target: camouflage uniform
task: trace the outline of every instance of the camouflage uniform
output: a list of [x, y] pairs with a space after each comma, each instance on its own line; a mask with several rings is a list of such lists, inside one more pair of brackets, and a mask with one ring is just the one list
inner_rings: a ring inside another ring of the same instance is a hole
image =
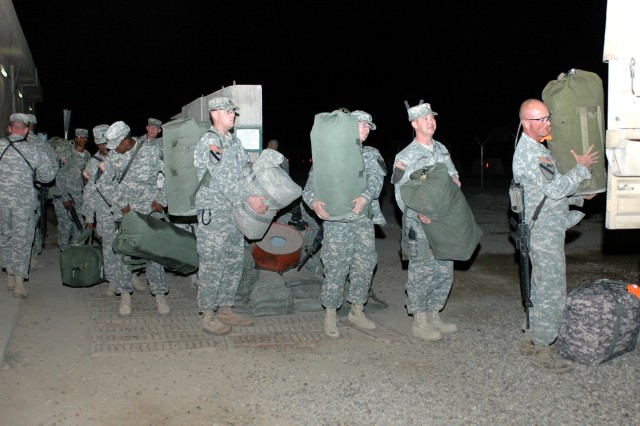
[[84, 228], [84, 220], [82, 212], [84, 179], [82, 173], [86, 166], [87, 162], [91, 155], [87, 150], [80, 152], [72, 144], [68, 149], [63, 151], [59, 157], [61, 166], [56, 176], [55, 185], [53, 189], [53, 202], [58, 224], [58, 235], [57, 237], [59, 249], [62, 251], [70, 247], [71, 243], [75, 241], [81, 232], [77, 227], [72, 218], [70, 211], [64, 207], [64, 202], [73, 199], [75, 209], [77, 213], [83, 228]]
[[[574, 210], [569, 210], [569, 205], [583, 206], [584, 197], [574, 195], [582, 181], [591, 177], [590, 171], [584, 165], [577, 165], [567, 173], [563, 175], [558, 172], [555, 164], [544, 164], [544, 173], [540, 157], [552, 158], [551, 152], [542, 144], [523, 133], [520, 138], [514, 154], [512, 167], [514, 180], [522, 185], [524, 190], [525, 212], [525, 222], [530, 225], [530, 257], [532, 266], [531, 283], [531, 299], [533, 306], [530, 310], [530, 327], [533, 333], [532, 341], [537, 345], [550, 345], [556, 338], [561, 324], [566, 298], [566, 263], [564, 251], [565, 230], [575, 225], [584, 217], [584, 213]], [[532, 216], [546, 194], [547, 197], [535, 223], [531, 224]]]
[[[200, 311], [213, 310], [223, 306], [233, 306], [238, 287], [241, 279], [244, 262], [244, 236], [234, 224], [232, 217], [233, 208], [240, 205], [251, 195], [243, 178], [243, 169], [250, 164], [250, 158], [240, 141], [232, 132], [228, 138], [212, 126], [210, 131], [204, 134], [196, 145], [194, 153], [194, 167], [200, 180], [208, 169], [211, 176], [210, 182], [199, 189], [196, 195], [195, 203], [198, 219], [198, 225], [196, 229], [197, 249], [200, 261], [198, 275], [198, 306]], [[222, 148], [219, 161], [211, 154], [209, 148], [212, 143]]]
[[[31, 253], [35, 230], [36, 190], [34, 186], [34, 181], [45, 183], [52, 181], [56, 175], [58, 168], [57, 162], [52, 162], [41, 148], [17, 135], [11, 135], [6, 138], [0, 139], [0, 151], [2, 155], [0, 171], [0, 259], [3, 265], [12, 271], [12, 275], [28, 279]], [[24, 158], [14, 149], [10, 147], [8, 140], [12, 141], [14, 145], [22, 154]]]
[[[89, 178], [84, 188], [84, 194], [83, 213], [87, 224], [91, 224], [95, 223], [95, 229], [97, 236], [101, 237], [105, 278], [110, 282], [115, 284], [118, 280], [118, 265], [116, 257], [120, 256], [113, 252], [112, 245], [115, 238], [115, 218], [114, 211], [98, 191], [96, 187], [96, 182], [101, 178], [103, 173], [98, 166], [102, 162], [107, 160], [98, 152], [88, 160], [85, 170], [89, 176]], [[124, 276], [131, 276], [127, 268], [121, 268], [127, 272]], [[118, 155], [113, 151], [107, 156], [113, 156]]]
[[[369, 215], [354, 221], [342, 222], [325, 220], [323, 224], [324, 230], [323, 246], [320, 255], [323, 265], [324, 278], [321, 295], [321, 302], [326, 308], [337, 309], [342, 305], [344, 296], [344, 286], [348, 275], [350, 282], [347, 301], [353, 304], [362, 305], [367, 302], [374, 269], [377, 263], [377, 254], [375, 246], [375, 231], [374, 224], [382, 225], [386, 223], [380, 209], [378, 198], [382, 189], [386, 168], [382, 157], [377, 149], [367, 146], [363, 146], [363, 154], [366, 178], [366, 184], [362, 196], [370, 203], [363, 212], [372, 211]], [[309, 207], [316, 201], [313, 180], [313, 170], [311, 170], [302, 195], [304, 201]]]
[[[166, 207], [167, 203], [165, 190], [157, 187], [157, 177], [159, 172], [163, 170], [164, 164], [161, 158], [161, 146], [154, 143], [144, 143], [136, 138], [136, 146], [122, 155], [114, 151], [107, 156], [104, 175], [98, 179], [95, 185], [98, 191], [107, 203], [112, 206], [113, 217], [115, 221], [122, 217], [121, 209], [129, 205], [131, 209], [161, 219], [165, 219], [163, 213], [151, 211], [153, 200]], [[146, 268], [150, 291], [153, 295], [168, 293], [168, 288], [166, 274], [163, 266], [155, 262], [147, 261]], [[122, 256], [116, 256], [117, 267], [116, 292], [121, 294], [125, 292], [129, 293], [133, 291], [131, 273], [122, 260]], [[141, 142], [142, 144], [135, 157], [122, 182], [117, 182]]]
[[429, 242], [423, 230], [422, 223], [417, 216], [417, 212], [407, 208], [401, 197], [400, 188], [409, 178], [411, 173], [424, 167], [440, 162], [445, 164], [450, 176], [457, 177], [458, 173], [445, 146], [434, 139], [431, 150], [414, 140], [395, 156], [394, 163], [401, 162], [407, 166], [401, 179], [394, 183], [395, 198], [398, 206], [405, 216], [406, 225], [403, 230], [405, 234], [405, 240], [409, 229], [415, 230], [417, 239], [417, 255], [409, 255], [408, 278], [406, 285], [407, 295], [407, 309], [408, 313], [440, 311], [445, 305], [453, 283], [453, 261], [434, 259]]

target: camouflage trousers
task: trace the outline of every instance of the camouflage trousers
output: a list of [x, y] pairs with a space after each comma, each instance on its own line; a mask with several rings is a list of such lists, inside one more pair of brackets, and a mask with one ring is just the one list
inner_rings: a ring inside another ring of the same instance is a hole
[[556, 339], [560, 328], [564, 311], [567, 293], [566, 286], [566, 262], [564, 250], [565, 236], [565, 230], [535, 229], [535, 226], [530, 235], [530, 256], [532, 268], [531, 281], [531, 301], [534, 306], [529, 309], [530, 319], [530, 328], [532, 332], [532, 339], [535, 344], [544, 345], [549, 345]]
[[406, 286], [407, 295], [406, 302], [408, 313], [440, 311], [446, 304], [453, 282], [453, 272], [454, 262], [449, 260], [439, 260], [434, 258], [428, 241], [421, 227], [417, 231], [418, 256], [409, 256], [408, 275]]
[[31, 258], [31, 252], [35, 229], [35, 218], [33, 205], [29, 205], [21, 207], [0, 206], [0, 260], [3, 267], [10, 268], [14, 275], [27, 279], [29, 275], [29, 266]]
[[244, 237], [234, 224], [230, 212], [218, 213], [209, 209], [198, 211], [198, 225], [196, 229], [197, 251], [199, 256], [198, 287], [197, 301], [200, 312], [208, 309], [215, 310], [221, 306], [234, 306], [235, 298], [241, 280], [244, 264]]
[[[76, 241], [81, 231], [77, 227], [73, 220], [70, 212], [64, 207], [62, 199], [54, 199], [53, 202], [57, 220], [57, 242], [60, 250], [62, 251], [70, 247], [71, 243]], [[82, 215], [78, 213], [82, 225], [84, 228], [84, 220]], [[75, 207], [77, 213], [81, 211], [81, 206], [77, 205]]]
[[96, 215], [95, 230], [97, 235], [101, 238], [102, 246], [103, 258], [105, 277], [109, 282], [116, 284], [117, 282], [117, 271], [119, 267], [117, 263], [117, 258], [119, 255], [114, 252], [112, 247], [116, 232], [115, 221], [113, 213], [109, 210], [96, 210]]
[[373, 223], [370, 219], [366, 218], [351, 222], [339, 222], [325, 221], [323, 225], [324, 229], [324, 237], [320, 254], [323, 265], [324, 278], [321, 295], [321, 303], [328, 308], [338, 308], [343, 304], [345, 283], [348, 275], [350, 283], [347, 301], [354, 304], [364, 304], [368, 299], [374, 269], [377, 263], [377, 254], [375, 246], [375, 231]]

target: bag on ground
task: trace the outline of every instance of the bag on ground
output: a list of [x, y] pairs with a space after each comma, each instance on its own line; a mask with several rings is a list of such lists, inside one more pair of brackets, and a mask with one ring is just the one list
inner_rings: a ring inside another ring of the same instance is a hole
[[75, 243], [65, 250], [60, 253], [59, 259], [62, 283], [71, 287], [88, 287], [106, 281], [104, 274], [104, 265], [101, 245], [93, 240], [93, 231], [90, 229], [85, 229], [79, 236]]

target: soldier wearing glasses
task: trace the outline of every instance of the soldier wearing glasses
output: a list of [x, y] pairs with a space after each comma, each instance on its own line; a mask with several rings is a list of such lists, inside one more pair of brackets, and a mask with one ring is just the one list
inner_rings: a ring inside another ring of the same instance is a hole
[[[593, 144], [581, 156], [571, 150], [577, 165], [564, 175], [558, 172], [554, 159], [544, 143], [549, 137], [551, 126], [551, 113], [542, 101], [528, 98], [520, 107], [519, 116], [523, 132], [519, 139], [513, 158], [513, 175], [516, 182], [521, 184], [524, 190], [525, 220], [530, 228], [531, 289], [530, 328], [525, 331], [520, 350], [522, 355], [531, 356], [533, 367], [555, 373], [563, 373], [571, 370], [571, 366], [555, 356], [552, 344], [556, 340], [561, 324], [566, 298], [566, 272], [564, 246], [566, 229], [575, 225], [584, 217], [584, 213], [569, 209], [569, 205], [582, 206], [585, 199], [590, 200], [595, 194], [580, 196], [575, 194], [582, 181], [591, 177], [590, 167], [599, 158], [599, 153], [592, 152]], [[531, 224], [532, 216], [541, 202], [542, 207], [535, 223]]]

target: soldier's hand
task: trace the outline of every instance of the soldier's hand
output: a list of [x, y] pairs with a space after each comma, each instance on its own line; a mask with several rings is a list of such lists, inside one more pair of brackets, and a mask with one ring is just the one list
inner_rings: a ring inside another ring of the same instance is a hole
[[73, 205], [73, 201], [71, 200], [66, 200], [68, 201], [63, 201], [63, 205], [65, 209], [69, 210]]
[[586, 200], [591, 200], [598, 194], [594, 193], [592, 194], [587, 194], [583, 195], [583, 199]]
[[85, 170], [83, 170], [82, 175], [85, 180], [88, 181], [90, 177], [87, 171]]
[[575, 159], [577, 164], [583, 165], [589, 169], [593, 164], [598, 162], [599, 156], [599, 152], [591, 152], [594, 146], [593, 143], [583, 155], [577, 155], [574, 149], [569, 152], [573, 155]]
[[258, 214], [265, 214], [268, 210], [268, 205], [263, 202], [263, 201], [268, 199], [268, 197], [264, 196], [252, 195], [247, 198], [247, 202], [252, 210]]
[[423, 214], [419, 213], [418, 214], [418, 218], [421, 222], [425, 224], [429, 224], [432, 222], [430, 218]]
[[132, 210], [129, 204], [128, 203], [125, 207], [121, 208], [121, 212], [124, 216], [125, 215]]
[[95, 224], [93, 223], [86, 223], [86, 227], [87, 229], [91, 229], [91, 230], [95, 229]]
[[324, 219], [328, 219], [330, 215], [326, 212], [324, 208], [325, 204], [323, 201], [317, 200], [313, 202], [311, 208], [315, 211], [319, 218]]
[[163, 212], [164, 210], [164, 206], [155, 200], [154, 200], [151, 205], [151, 210], [155, 212]]
[[352, 201], [353, 206], [354, 204], [354, 209], [353, 207], [352, 212], [356, 214], [360, 214], [363, 211], [367, 204], [367, 200], [362, 196], [359, 196], [353, 200]]

